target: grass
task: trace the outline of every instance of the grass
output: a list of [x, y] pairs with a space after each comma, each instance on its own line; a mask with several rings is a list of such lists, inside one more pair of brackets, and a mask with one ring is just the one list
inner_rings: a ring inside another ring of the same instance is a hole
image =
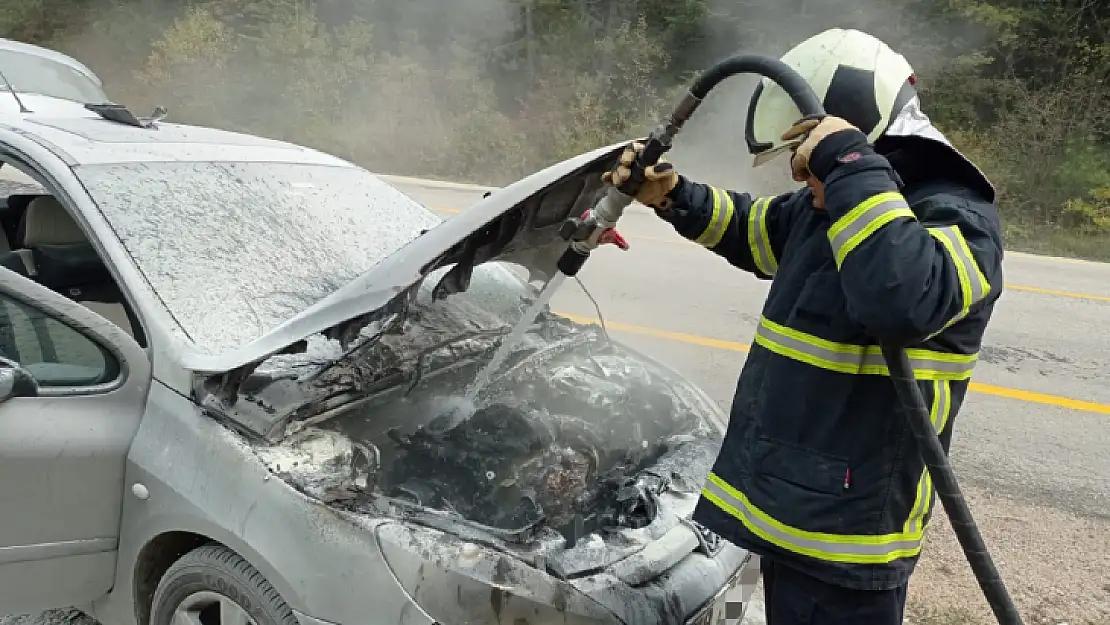
[[1028, 228], [1012, 226], [1006, 226], [1005, 237], [1006, 249], [1015, 251], [1104, 262], [1110, 261], [1110, 234], [1087, 235], [1048, 227]]

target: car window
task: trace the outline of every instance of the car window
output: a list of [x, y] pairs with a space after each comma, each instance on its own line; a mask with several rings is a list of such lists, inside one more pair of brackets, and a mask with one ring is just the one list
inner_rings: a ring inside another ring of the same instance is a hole
[[0, 355], [18, 363], [32, 375], [41, 387], [57, 387], [90, 386], [112, 381], [119, 375], [120, 367], [113, 355], [89, 337], [43, 311], [6, 295], [0, 294]]
[[[69, 66], [51, 59], [15, 50], [0, 50], [0, 71], [17, 92], [32, 93], [84, 103], [103, 103], [109, 99], [99, 85], [84, 74]], [[7, 91], [7, 87], [0, 82], [0, 92]]]

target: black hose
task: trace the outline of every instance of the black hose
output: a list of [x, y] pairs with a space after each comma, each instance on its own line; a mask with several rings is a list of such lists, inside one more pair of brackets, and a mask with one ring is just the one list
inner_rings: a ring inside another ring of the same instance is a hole
[[795, 71], [779, 59], [755, 55], [737, 55], [721, 61], [699, 76], [690, 89], [690, 95], [702, 101], [714, 87], [728, 77], [742, 73], [753, 73], [768, 78], [783, 88], [804, 116], [824, 113], [821, 102], [807, 82]]
[[1014, 604], [996, 567], [960, 488], [946, 453], [932, 423], [929, 410], [912, 371], [906, 352], [902, 349], [882, 345], [882, 352], [903, 408], [934, 486], [976, 579], [996, 618], [1000, 625], [1022, 625], [1022, 619]]

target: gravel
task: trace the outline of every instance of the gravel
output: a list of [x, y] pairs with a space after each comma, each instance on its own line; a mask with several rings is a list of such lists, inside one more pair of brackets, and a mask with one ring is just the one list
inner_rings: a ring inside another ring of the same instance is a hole
[[[1110, 518], [1082, 517], [1059, 509], [1046, 507], [966, 487], [964, 491], [988, 547], [1026, 625], [1110, 625]], [[908, 611], [909, 621], [915, 625], [988, 625], [995, 622], [944, 513], [941, 509], [930, 524], [924, 554], [909, 587]]]

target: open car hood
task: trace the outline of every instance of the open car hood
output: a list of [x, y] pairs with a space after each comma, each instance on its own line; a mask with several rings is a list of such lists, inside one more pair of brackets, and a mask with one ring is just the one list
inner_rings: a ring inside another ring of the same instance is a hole
[[501, 260], [527, 267], [531, 279], [546, 279], [555, 273], [556, 262], [568, 244], [558, 235], [560, 225], [570, 215], [580, 215], [590, 208], [606, 191], [600, 176], [615, 165], [626, 141], [589, 152], [551, 166], [492, 193], [458, 215], [429, 230], [383, 260], [377, 266], [259, 338], [235, 350], [215, 355], [191, 353], [182, 358], [185, 368], [204, 375], [245, 372], [274, 354], [304, 352], [306, 338], [317, 333], [339, 337], [349, 322], [365, 323], [378, 314], [387, 314], [408, 297], [413, 287], [437, 268], [455, 264], [441, 279], [435, 292], [437, 298], [467, 289], [472, 268], [486, 261]]

